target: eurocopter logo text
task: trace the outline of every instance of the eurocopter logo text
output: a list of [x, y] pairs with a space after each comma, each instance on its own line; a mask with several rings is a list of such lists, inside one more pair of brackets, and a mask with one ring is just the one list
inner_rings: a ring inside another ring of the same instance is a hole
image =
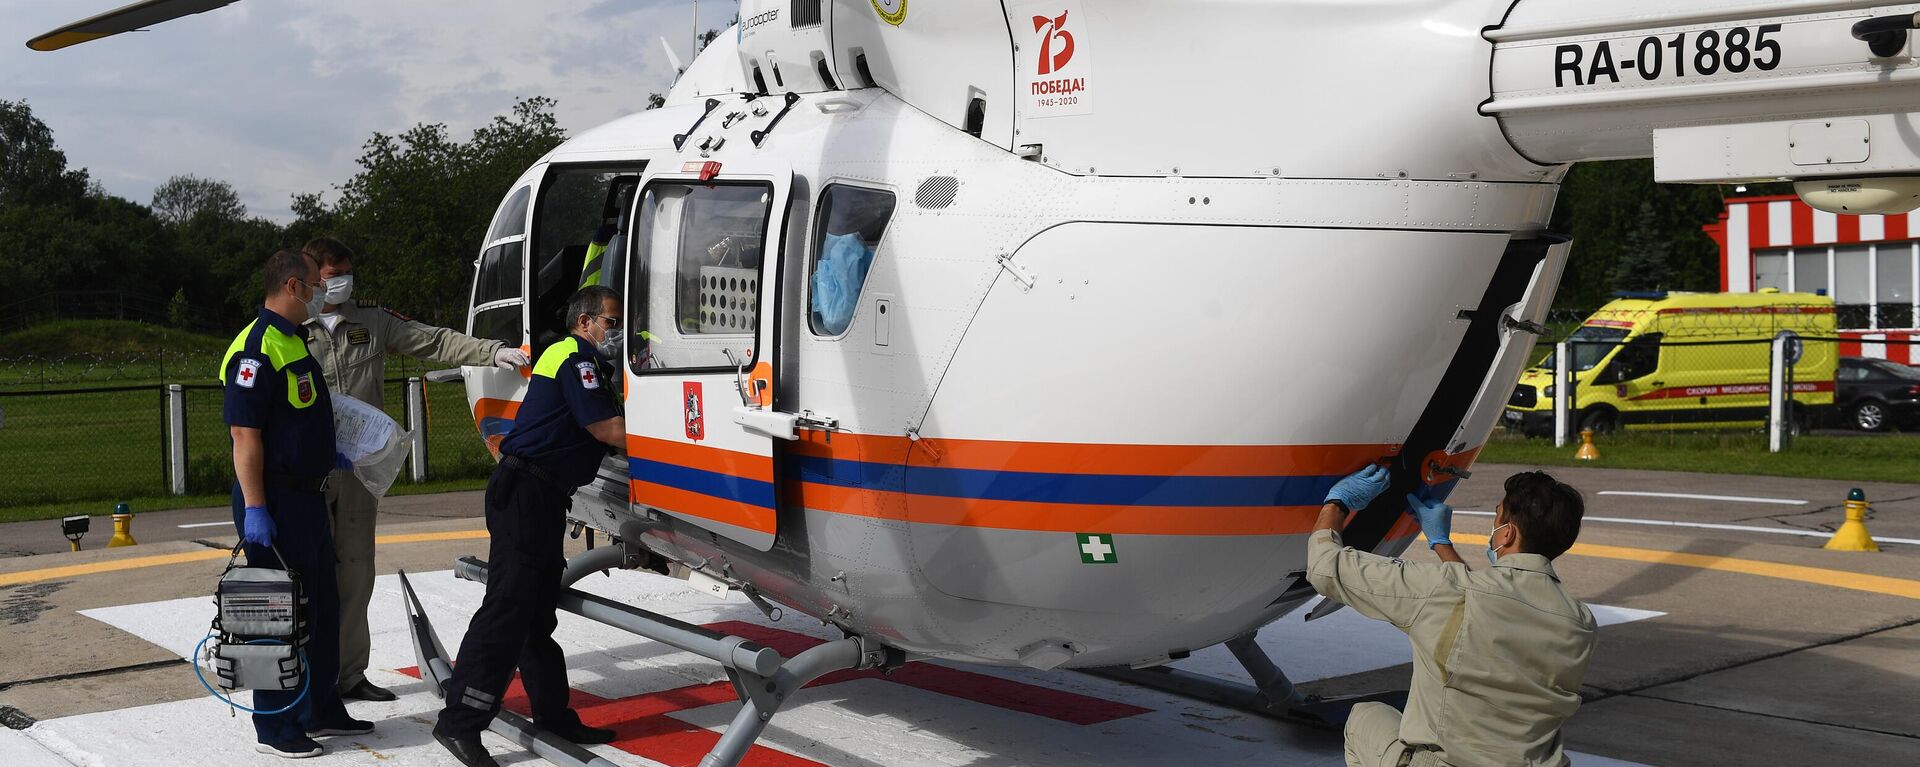
[[746, 18], [741, 23], [741, 34], [743, 35], [751, 31], [756, 27], [778, 20], [779, 12], [777, 8], [772, 10]]

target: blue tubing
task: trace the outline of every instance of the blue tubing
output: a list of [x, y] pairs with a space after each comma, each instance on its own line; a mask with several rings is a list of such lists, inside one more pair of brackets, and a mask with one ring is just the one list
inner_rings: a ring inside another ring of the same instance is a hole
[[[228, 696], [222, 694], [206, 680], [198, 662], [205, 644], [216, 636], [210, 633], [196, 645], [191, 661], [197, 679], [210, 694], [233, 708], [253, 714], [266, 715], [274, 715], [284, 713], [292, 709], [302, 701], [307, 693], [311, 678], [311, 671], [308, 667], [304, 651], [296, 650], [303, 670], [301, 688], [295, 699], [282, 708], [269, 711], [263, 711], [240, 705]], [[247, 642], [247, 644], [288, 644], [284, 641], [264, 639]]]

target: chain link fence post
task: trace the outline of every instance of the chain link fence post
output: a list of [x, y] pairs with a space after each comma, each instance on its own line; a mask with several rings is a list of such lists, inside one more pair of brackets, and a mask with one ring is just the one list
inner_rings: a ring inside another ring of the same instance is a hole
[[1787, 380], [1787, 346], [1790, 338], [1782, 334], [1771, 340], [1770, 347], [1768, 442], [1769, 453], [1779, 453], [1784, 449], [1786, 440]]
[[418, 483], [427, 481], [428, 475], [427, 434], [426, 427], [424, 381], [419, 377], [408, 377], [405, 383], [405, 415], [410, 433], [410, 474], [412, 481]]
[[168, 432], [167, 450], [169, 473], [169, 491], [176, 496], [188, 495], [188, 448], [185, 388], [178, 384], [168, 384], [166, 388], [166, 404], [168, 420]]
[[1570, 388], [1572, 384], [1570, 353], [1570, 342], [1561, 341], [1555, 344], [1554, 392], [1553, 396], [1554, 444], [1556, 448], [1563, 448], [1570, 439], [1572, 425], [1569, 409], [1571, 398]]

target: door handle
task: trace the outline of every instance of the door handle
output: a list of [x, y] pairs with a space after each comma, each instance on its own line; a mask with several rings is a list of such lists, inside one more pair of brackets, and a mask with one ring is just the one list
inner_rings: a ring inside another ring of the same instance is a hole
[[733, 421], [750, 431], [769, 437], [791, 441], [797, 439], [796, 429], [799, 419], [798, 414], [786, 413], [742, 406], [733, 409]]

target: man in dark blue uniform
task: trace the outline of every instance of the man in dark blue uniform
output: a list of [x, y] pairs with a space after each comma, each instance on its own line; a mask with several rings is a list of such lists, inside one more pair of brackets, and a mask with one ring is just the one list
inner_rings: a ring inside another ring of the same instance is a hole
[[491, 536], [486, 593], [464, 636], [434, 736], [464, 764], [474, 767], [497, 766], [478, 738], [496, 714], [514, 669], [518, 667], [536, 726], [577, 743], [611, 743], [614, 731], [585, 726], [568, 704], [570, 694], [563, 653], [552, 637], [565, 560], [562, 547], [567, 509], [574, 491], [592, 481], [609, 447], [624, 448], [626, 426], [612, 392], [622, 318], [618, 293], [600, 285], [579, 290], [566, 306], [573, 333], [543, 350], [536, 360], [527, 391], [510, 433], [501, 444], [502, 460], [490, 478], [485, 497], [486, 523]]
[[246, 544], [247, 561], [254, 566], [283, 567], [298, 573], [308, 601], [307, 686], [304, 699], [298, 691], [255, 691], [252, 704], [260, 712], [253, 715], [259, 752], [291, 758], [315, 757], [324, 750], [313, 736], [371, 733], [373, 724], [351, 718], [333, 687], [338, 661], [338, 610], [335, 587], [335, 558], [324, 494], [326, 478], [339, 462], [329, 393], [318, 363], [308, 352], [300, 326], [325, 298], [316, 263], [300, 252], [281, 250], [270, 257], [264, 268], [265, 300], [258, 317], [231, 342], [218, 372], [224, 385], [224, 419], [231, 429], [235, 478], [232, 499], [235, 525]]

